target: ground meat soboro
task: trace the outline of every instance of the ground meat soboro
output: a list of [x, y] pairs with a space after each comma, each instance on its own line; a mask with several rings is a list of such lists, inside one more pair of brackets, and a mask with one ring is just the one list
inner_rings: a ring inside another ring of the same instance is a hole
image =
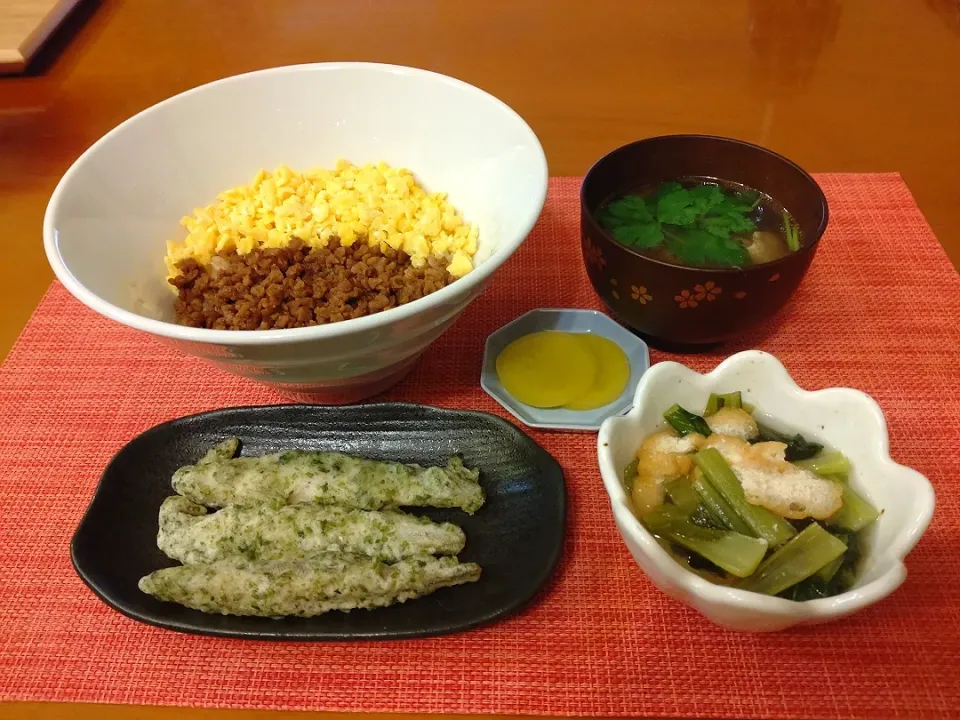
[[175, 306], [176, 323], [187, 326], [212, 329], [258, 330], [302, 327], [341, 321], [371, 314], [416, 300], [444, 287], [455, 279], [445, 268], [445, 261], [431, 257], [423, 267], [415, 268], [406, 253], [388, 248], [383, 251], [360, 242], [345, 248], [336, 237], [324, 248], [309, 248], [296, 239], [285, 249], [256, 249], [243, 256], [233, 251], [214, 256], [208, 268], [189, 258], [176, 265], [180, 273], [169, 281], [179, 290]]

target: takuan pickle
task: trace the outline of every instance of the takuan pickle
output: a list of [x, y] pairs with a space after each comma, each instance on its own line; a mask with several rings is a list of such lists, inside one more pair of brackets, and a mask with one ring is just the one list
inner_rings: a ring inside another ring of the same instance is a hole
[[581, 411], [595, 409], [608, 404], [620, 396], [627, 384], [630, 374], [629, 362], [623, 350], [615, 343], [604, 337], [588, 333], [572, 333], [556, 331], [542, 331], [523, 336], [510, 343], [497, 357], [496, 366], [498, 377], [505, 390], [519, 402], [539, 408], [562, 408]]

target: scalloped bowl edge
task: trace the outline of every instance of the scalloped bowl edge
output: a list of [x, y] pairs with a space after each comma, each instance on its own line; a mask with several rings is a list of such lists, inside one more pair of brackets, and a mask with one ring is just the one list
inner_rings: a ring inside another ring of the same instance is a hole
[[[842, 617], [874, 604], [896, 590], [906, 579], [904, 560], [930, 524], [935, 506], [934, 492], [929, 480], [918, 472], [895, 462], [890, 456], [886, 422], [880, 406], [867, 394], [851, 388], [831, 388], [809, 392], [800, 388], [777, 359], [766, 352], [751, 350], [730, 356], [709, 373], [701, 374], [674, 362], [661, 362], [647, 371], [638, 385], [632, 409], [625, 415], [606, 420], [598, 433], [598, 458], [604, 485], [608, 494], [617, 528], [633, 557], [656, 586], [670, 596], [690, 606], [715, 623], [734, 630], [773, 631], [799, 624], [819, 623]], [[746, 401], [755, 405], [761, 420], [777, 429], [789, 429], [815, 436], [847, 454], [853, 464], [852, 486], [883, 510], [870, 539], [861, 576], [853, 589], [834, 597], [802, 602], [796, 602], [716, 585], [680, 567], [634, 516], [620, 477], [642, 437], [663, 425], [662, 414], [674, 401], [689, 407], [702, 407], [710, 392], [727, 392], [742, 389]]]

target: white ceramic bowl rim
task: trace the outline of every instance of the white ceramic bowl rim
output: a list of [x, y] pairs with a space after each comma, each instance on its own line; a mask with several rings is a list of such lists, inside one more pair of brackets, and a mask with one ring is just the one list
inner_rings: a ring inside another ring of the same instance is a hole
[[[598, 453], [604, 485], [610, 497], [613, 513], [619, 526], [639, 543], [646, 556], [667, 576], [693, 594], [709, 603], [777, 616], [795, 618], [799, 621], [849, 613], [872, 604], [887, 595], [902, 582], [906, 575], [903, 560], [916, 544], [931, 522], [935, 501], [933, 489], [928, 480], [917, 472], [894, 462], [889, 454], [889, 437], [881, 408], [870, 396], [852, 388], [830, 388], [813, 391], [805, 391], [797, 385], [782, 364], [773, 356], [762, 351], [750, 350], [731, 355], [709, 373], [700, 374], [678, 363], [664, 362], [654, 366], [638, 387], [634, 406], [627, 415], [608, 419], [598, 434]], [[782, 374], [781, 382], [784, 390], [806, 396], [840, 392], [854, 394], [880, 418], [881, 436], [876, 438], [876, 449], [884, 464], [916, 474], [926, 495], [918, 504], [919, 510], [911, 526], [904, 528], [898, 539], [885, 553], [894, 561], [888, 571], [868, 583], [832, 597], [800, 602], [717, 585], [681, 567], [646, 529], [633, 513], [620, 477], [623, 469], [616, 469], [604, 446], [613, 424], [640, 414], [638, 402], [655, 368], [681, 368], [692, 375], [698, 375], [708, 380], [721, 375], [729, 368], [745, 362], [758, 360], [764, 364], [778, 367]]]
[[[247, 345], [275, 345], [333, 338], [373, 329], [414, 316], [427, 307], [439, 305], [451, 297], [483, 282], [499, 268], [497, 256], [508, 257], [525, 239], [535, 225], [546, 198], [548, 172], [545, 155], [536, 135], [519, 114], [496, 97], [464, 81], [423, 69], [387, 64], [360, 62], [332, 62], [281, 66], [232, 76], [201, 85], [173, 96], [134, 115], [107, 133], [87, 149], [65, 173], [52, 194], [45, 213], [43, 227], [44, 246], [49, 261], [57, 276], [74, 296], [93, 310], [123, 324], [152, 334], [184, 341], [208, 344]], [[491, 257], [477, 265], [474, 270], [444, 288], [416, 301], [375, 314], [330, 324], [303, 328], [243, 331], [194, 328], [149, 318], [121, 308], [104, 300], [83, 285], [62, 261], [56, 247], [55, 219], [60, 198], [72, 177], [98, 147], [106, 143], [125, 126], [183, 97], [202, 92], [209, 87], [240, 82], [252, 75], [275, 75], [307, 71], [333, 71], [347, 69], [372, 69], [394, 74], [429, 76], [437, 81], [483, 97], [517, 121], [530, 146], [539, 149], [542, 160], [542, 192], [536, 202], [531, 204], [529, 213], [516, 236], [509, 242], [498, 246]]]

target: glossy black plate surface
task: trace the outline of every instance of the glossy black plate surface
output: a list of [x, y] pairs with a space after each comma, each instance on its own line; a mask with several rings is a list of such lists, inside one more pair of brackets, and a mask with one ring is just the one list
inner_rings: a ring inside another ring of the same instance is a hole
[[[547, 452], [512, 424], [489, 414], [395, 403], [348, 407], [290, 405], [226, 409], [174, 420], [150, 429], [127, 444], [107, 466], [88, 510], [70, 544], [73, 564], [81, 578], [104, 602], [133, 619], [178, 631], [230, 637], [282, 640], [338, 640], [422, 637], [459, 631], [482, 625], [514, 613], [527, 604], [550, 575], [562, 552], [565, 517], [565, 487], [561, 467]], [[385, 608], [328, 613], [320, 617], [276, 619], [211, 615], [157, 600], [137, 589], [139, 578], [157, 569], [177, 564], [157, 550], [158, 510], [164, 498], [172, 494], [170, 479], [177, 467], [196, 462], [211, 445], [231, 435], [242, 439], [242, 455], [257, 455], [291, 448], [333, 450], [366, 457], [441, 466], [452, 453], [460, 454], [468, 466], [478, 468], [487, 501], [473, 516], [454, 510], [410, 509], [415, 513], [462, 526], [468, 542], [459, 559], [479, 563], [484, 571], [479, 582], [439, 590], [430, 596]]]

